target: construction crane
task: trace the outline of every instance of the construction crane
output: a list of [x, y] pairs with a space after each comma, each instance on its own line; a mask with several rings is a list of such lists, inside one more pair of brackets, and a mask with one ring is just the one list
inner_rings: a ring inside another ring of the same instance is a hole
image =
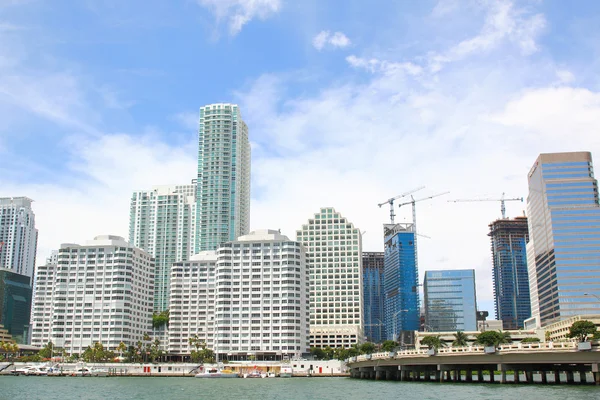
[[412, 212], [413, 224], [415, 232], [416, 234], [416, 208], [415, 203], [422, 201], [427, 200], [450, 193], [449, 191], [445, 191], [447, 192], [440, 193], [426, 197], [415, 200], [413, 196], [411, 196], [411, 201], [402, 203], [397, 207], [401, 207], [410, 204], [412, 205]]
[[481, 199], [464, 199], [448, 200], [448, 202], [478, 202], [495, 201], [499, 201], [501, 205], [501, 209], [502, 219], [506, 219], [506, 211], [505, 202], [510, 201], [519, 201], [523, 202], [523, 197], [517, 198], [505, 198], [505, 193], [502, 193], [502, 195], [500, 199], [487, 198]]
[[417, 188], [394, 197], [389, 199], [386, 201], [377, 205], [381, 208], [383, 205], [388, 204], [390, 205], [390, 218], [391, 224], [394, 224], [394, 220], [395, 214], [393, 206], [395, 200], [405, 197], [416, 192], [425, 188], [425, 186], [424, 186]]

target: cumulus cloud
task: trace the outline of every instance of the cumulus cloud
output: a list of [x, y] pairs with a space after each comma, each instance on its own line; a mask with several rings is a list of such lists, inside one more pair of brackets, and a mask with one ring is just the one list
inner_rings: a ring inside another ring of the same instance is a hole
[[320, 51], [326, 47], [339, 48], [344, 48], [350, 45], [351, 43], [350, 39], [342, 32], [336, 32], [332, 33], [329, 31], [323, 30], [316, 35], [313, 39], [313, 47]]
[[421, 66], [415, 64], [410, 62], [392, 62], [384, 60], [380, 60], [375, 58], [367, 59], [358, 57], [354, 55], [351, 55], [345, 58], [348, 64], [355, 68], [364, 69], [372, 73], [378, 72], [389, 73], [403, 72], [412, 75], [417, 75], [421, 74], [423, 70]]
[[229, 31], [231, 35], [235, 35], [240, 32], [244, 25], [255, 18], [263, 20], [278, 12], [281, 7], [281, 0], [197, 0], [198, 4], [211, 10], [219, 22], [224, 19], [228, 20]]

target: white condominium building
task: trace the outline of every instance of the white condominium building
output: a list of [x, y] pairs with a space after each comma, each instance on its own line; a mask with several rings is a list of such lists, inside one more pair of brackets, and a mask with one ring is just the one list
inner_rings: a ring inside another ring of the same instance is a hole
[[307, 248], [308, 262], [310, 273], [310, 347], [349, 347], [362, 340], [362, 301], [362, 250], [360, 230], [332, 208], [323, 208], [297, 232], [297, 240]]
[[132, 245], [148, 252], [155, 258], [156, 267], [154, 285], [154, 311], [162, 311], [168, 309], [169, 297], [169, 283], [171, 266], [174, 262], [187, 260], [194, 252], [194, 242], [196, 226], [196, 183], [186, 185], [155, 186], [150, 190], [134, 192], [131, 199], [129, 241]]
[[197, 230], [196, 251], [215, 250], [223, 243], [234, 240], [240, 236], [248, 233], [250, 221], [250, 184], [251, 152], [247, 126], [242, 119], [239, 107], [235, 104], [220, 103], [201, 106], [199, 117], [197, 195]]
[[173, 355], [189, 355], [194, 348], [189, 343], [188, 339], [196, 335], [202, 341], [206, 344], [208, 348], [213, 348], [214, 327], [213, 323], [215, 300], [215, 271], [217, 260], [216, 251], [205, 251], [193, 256], [189, 260], [175, 263], [171, 270], [170, 291], [171, 295], [170, 299], [169, 344], [169, 353]]
[[309, 351], [308, 330], [308, 285], [309, 279], [306, 264], [306, 255], [303, 246], [274, 230], [258, 230], [219, 247], [216, 274], [216, 329], [218, 342], [213, 349], [223, 356], [237, 360], [246, 360], [253, 356], [256, 360], [265, 360], [297, 357]]
[[50, 264], [39, 268], [35, 281], [35, 293], [32, 322], [32, 346], [43, 346], [50, 340], [57, 346], [62, 347], [70, 354], [80, 354], [89, 346], [99, 342], [107, 349], [115, 351], [121, 341], [130, 346], [143, 339], [144, 333], [150, 333], [152, 329], [152, 306], [154, 282], [154, 261], [150, 254], [131, 245], [119, 236], [99, 236], [83, 245], [69, 244], [62, 244], [59, 252], [57, 265]]
[[38, 232], [35, 226], [35, 216], [31, 207], [33, 200], [26, 197], [15, 197], [13, 198], [0, 198], [0, 269], [7, 269], [19, 274], [33, 277], [34, 273], [37, 245], [37, 240]]

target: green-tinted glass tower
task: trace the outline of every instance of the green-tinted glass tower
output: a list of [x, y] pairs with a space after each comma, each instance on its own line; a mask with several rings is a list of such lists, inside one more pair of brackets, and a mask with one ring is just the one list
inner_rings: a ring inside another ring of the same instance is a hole
[[196, 223], [195, 251], [216, 250], [221, 243], [232, 241], [249, 232], [250, 213], [250, 164], [251, 154], [247, 126], [243, 120], [238, 106], [234, 104], [220, 103], [201, 107], [199, 119], [198, 160]]

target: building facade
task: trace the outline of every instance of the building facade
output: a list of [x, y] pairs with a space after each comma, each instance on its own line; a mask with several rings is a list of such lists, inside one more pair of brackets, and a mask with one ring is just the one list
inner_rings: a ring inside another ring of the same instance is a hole
[[215, 251], [205, 251], [193, 256], [189, 260], [175, 263], [171, 270], [170, 291], [171, 295], [169, 308], [170, 312], [169, 329], [169, 353], [173, 355], [188, 356], [194, 348], [189, 342], [189, 338], [196, 337], [206, 344], [208, 348], [213, 349], [215, 301], [215, 272], [217, 260], [217, 255]]
[[532, 250], [528, 267], [531, 280], [530, 287], [534, 298], [532, 316], [538, 318], [542, 326], [578, 315], [587, 314], [600, 314], [600, 302], [591, 295], [600, 296], [600, 213], [597, 181], [594, 177], [591, 153], [587, 152], [541, 154], [533, 165], [528, 176], [529, 192], [527, 200], [530, 246], [527, 250]]
[[333, 208], [323, 208], [297, 232], [297, 240], [306, 247], [310, 274], [310, 346], [321, 348], [330, 347], [334, 348], [341, 347], [347, 348], [361, 341], [363, 337], [363, 326], [362, 246], [360, 230]]
[[238, 360], [247, 360], [253, 357], [258, 360], [275, 360], [297, 358], [309, 352], [309, 275], [306, 262], [306, 253], [303, 246], [274, 230], [258, 230], [242, 236], [234, 241], [223, 244], [218, 250], [216, 273], [215, 329], [217, 342], [212, 349], [223, 357]]
[[476, 311], [477, 313], [475, 281], [475, 270], [468, 270], [458, 270], [426, 271], [424, 280], [425, 326], [426, 331], [434, 332], [477, 331]]
[[367, 341], [374, 342], [380, 342], [385, 340], [384, 307], [384, 300], [385, 296], [384, 289], [384, 252], [362, 252], [363, 298], [363, 311], [364, 335]]
[[514, 330], [523, 328], [524, 320], [531, 317], [531, 306], [526, 246], [529, 241], [527, 219], [526, 217], [518, 217], [514, 219], [499, 219], [489, 225], [490, 232], [493, 267], [494, 300], [497, 318], [503, 321], [505, 330]]
[[35, 226], [35, 217], [32, 207], [33, 200], [26, 197], [15, 197], [13, 198], [0, 198], [0, 269], [7, 269], [19, 274], [25, 275], [31, 278], [34, 274], [37, 246], [38, 231]]
[[158, 312], [166, 310], [169, 304], [169, 283], [171, 266], [178, 261], [185, 261], [193, 254], [195, 245], [194, 241], [196, 229], [196, 183], [186, 185], [155, 186], [150, 190], [134, 192], [131, 199], [130, 210], [129, 241], [132, 245], [148, 252], [154, 257], [156, 266], [154, 284], [154, 311]]
[[413, 332], [418, 331], [420, 323], [420, 312], [418, 284], [418, 270], [416, 256], [416, 246], [414, 224], [405, 223], [397, 224], [384, 224], [384, 289], [385, 293], [384, 312], [384, 321], [388, 340], [398, 340], [402, 346], [414, 344]]
[[121, 342], [133, 346], [138, 341], [143, 340], [144, 334], [152, 332], [152, 311], [155, 267], [153, 258], [150, 254], [131, 245], [119, 236], [99, 236], [83, 245], [63, 244], [59, 250], [57, 266], [50, 264], [38, 270], [35, 281], [32, 327], [32, 345], [41, 347], [50, 341], [70, 354], [80, 354], [89, 346], [99, 342], [108, 350], [115, 351]]
[[195, 252], [217, 249], [220, 244], [234, 240], [249, 231], [250, 217], [250, 162], [251, 158], [247, 124], [242, 119], [239, 107], [234, 104], [223, 103], [208, 105], [200, 108], [198, 154], [196, 239]]
[[31, 278], [25, 275], [18, 274], [7, 270], [0, 270], [0, 325], [3, 325], [12, 336], [17, 343], [23, 344], [27, 344], [29, 335], [32, 294]]

